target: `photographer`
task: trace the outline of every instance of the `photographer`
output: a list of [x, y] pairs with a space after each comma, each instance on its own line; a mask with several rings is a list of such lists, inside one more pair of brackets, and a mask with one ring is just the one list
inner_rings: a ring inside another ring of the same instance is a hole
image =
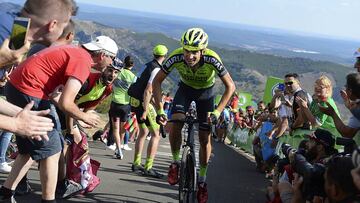
[[285, 171], [282, 175], [279, 181], [279, 191], [283, 202], [290, 202], [293, 196], [294, 192], [290, 184], [294, 179], [294, 172], [295, 172], [304, 176], [304, 182], [303, 191], [306, 199], [312, 199], [313, 196], [322, 195], [322, 185], [321, 181], [323, 169], [322, 165], [325, 161], [326, 158], [337, 152], [334, 148], [335, 141], [331, 133], [325, 130], [319, 129], [314, 132], [315, 133], [310, 135], [310, 139], [306, 142], [305, 147], [305, 153], [304, 157], [299, 151], [301, 150], [296, 151], [288, 145], [283, 145], [282, 147], [283, 153], [287, 155], [288, 160], [290, 161], [291, 167], [288, 165], [284, 167]]

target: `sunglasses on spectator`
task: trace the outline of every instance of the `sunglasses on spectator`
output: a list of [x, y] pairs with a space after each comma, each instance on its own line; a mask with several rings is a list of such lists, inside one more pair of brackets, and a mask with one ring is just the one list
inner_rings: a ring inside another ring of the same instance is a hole
[[116, 57], [111, 55], [107, 55], [105, 56], [110, 57], [113, 61]]
[[290, 85], [289, 86], [293, 84], [295, 82], [292, 81], [287, 82], [283, 83], [286, 85]]

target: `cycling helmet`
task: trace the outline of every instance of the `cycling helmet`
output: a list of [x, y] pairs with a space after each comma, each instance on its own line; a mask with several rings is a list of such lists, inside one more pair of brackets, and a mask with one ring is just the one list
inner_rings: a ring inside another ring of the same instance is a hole
[[181, 42], [181, 46], [186, 49], [190, 51], [197, 51], [202, 50], [206, 48], [208, 44], [208, 37], [204, 30], [200, 28], [190, 28], [182, 35]]
[[123, 62], [118, 58], [115, 58], [110, 66], [116, 70], [121, 70], [124, 66]]

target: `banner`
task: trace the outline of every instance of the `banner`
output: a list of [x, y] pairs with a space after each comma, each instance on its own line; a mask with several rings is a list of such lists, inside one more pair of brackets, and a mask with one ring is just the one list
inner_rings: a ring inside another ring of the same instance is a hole
[[243, 109], [244, 111], [246, 107], [247, 106], [253, 105], [252, 99], [252, 95], [249, 93], [243, 92], [239, 92], [238, 95], [239, 99], [238, 104], [239, 108]]
[[279, 85], [284, 83], [284, 80], [282, 79], [270, 76], [270, 77], [267, 78], [267, 80], [264, 93], [263, 101], [266, 103], [272, 102], [271, 101], [271, 100], [274, 94], [275, 94], [275, 90], [278, 89]]

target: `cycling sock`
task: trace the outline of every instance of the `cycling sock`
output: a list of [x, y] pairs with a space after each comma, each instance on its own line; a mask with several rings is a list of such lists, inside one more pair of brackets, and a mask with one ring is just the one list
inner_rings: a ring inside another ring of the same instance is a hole
[[0, 188], [0, 198], [1, 198], [0, 200], [4, 200], [9, 198], [14, 195], [15, 191], [7, 188], [3, 186]]
[[145, 167], [144, 165], [145, 170], [150, 170], [152, 168], [154, 160], [154, 158], [147, 158], [146, 160]]
[[43, 200], [42, 198], [41, 203], [56, 203], [56, 200], [55, 199], [51, 200]]
[[141, 164], [141, 154], [137, 154], [135, 157], [133, 164], [136, 166], [142, 165]]
[[172, 151], [173, 161], [178, 162], [180, 161], [180, 150], [177, 150], [173, 152]]
[[204, 166], [200, 165], [199, 176], [199, 182], [205, 182], [206, 180], [207, 166], [208, 165]]

